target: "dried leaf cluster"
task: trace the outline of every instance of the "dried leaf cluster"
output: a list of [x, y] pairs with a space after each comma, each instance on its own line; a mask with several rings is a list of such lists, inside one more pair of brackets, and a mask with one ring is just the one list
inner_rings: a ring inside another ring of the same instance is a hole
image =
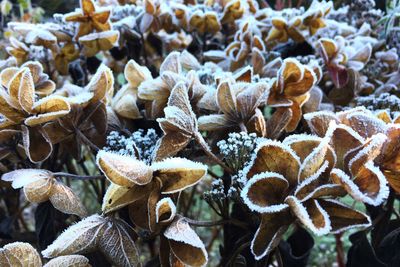
[[[375, 266], [399, 266], [394, 239], [399, 237], [400, 219], [397, 203], [400, 199], [400, 84], [398, 48], [380, 36], [383, 24], [375, 22], [386, 15], [377, 9], [373, 0], [359, 0], [348, 6], [322, 0], [294, 8], [278, 0], [272, 8], [265, 1], [245, 0], [166, 1], [152, 0], [136, 1], [80, 0], [78, 9], [65, 14], [56, 14], [43, 23], [35, 23], [31, 17], [10, 20], [2, 31], [0, 43], [6, 54], [0, 62], [0, 212], [0, 266], [278, 266], [306, 266], [315, 237], [335, 235], [338, 267], [346, 263], [342, 242], [344, 233], [354, 233], [350, 238], [353, 245], [347, 255], [347, 266], [360, 266], [363, 254]], [[303, 255], [296, 255], [296, 242], [304, 241]]]

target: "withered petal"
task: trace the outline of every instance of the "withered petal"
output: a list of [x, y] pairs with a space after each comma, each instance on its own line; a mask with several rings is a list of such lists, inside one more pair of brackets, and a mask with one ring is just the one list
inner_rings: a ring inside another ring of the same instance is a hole
[[331, 223], [332, 228], [331, 232], [336, 233], [342, 232], [346, 230], [358, 227], [364, 228], [371, 225], [371, 221], [369, 216], [359, 211], [355, 210], [348, 206], [340, 202], [335, 200], [328, 199], [326, 200], [318, 200], [322, 208], [328, 213]]
[[72, 214], [76, 215], [80, 217], [85, 217], [87, 214], [86, 208], [83, 205], [78, 197], [73, 191], [72, 189], [57, 180], [52, 187], [51, 190], [49, 199], [53, 206], [60, 211], [66, 214]]
[[255, 154], [252, 159], [248, 166], [244, 171], [244, 175], [248, 178], [250, 178], [256, 174], [264, 172], [274, 172], [283, 175], [288, 182], [290, 186], [297, 184], [300, 167], [300, 160], [298, 157], [290, 147], [279, 142], [274, 141], [270, 140], [265, 141], [260, 143], [256, 149]]
[[207, 252], [203, 243], [184, 218], [180, 218], [178, 217], [171, 223], [169, 227], [165, 230], [164, 235], [168, 240], [172, 253], [182, 262], [186, 265], [193, 266], [204, 266], [208, 260], [208, 256]]
[[49, 157], [52, 152], [53, 148], [51, 141], [44, 129], [40, 127], [35, 127], [31, 128], [24, 125], [21, 125], [23, 141], [24, 148], [27, 155], [31, 162], [37, 163], [45, 160]]
[[316, 199], [312, 199], [302, 202], [293, 196], [288, 196], [285, 201], [290, 207], [290, 209], [299, 220], [305, 226], [314, 233], [319, 236], [324, 235], [330, 232], [332, 228], [331, 227], [331, 222], [328, 213], [324, 210]]
[[316, 111], [318, 112], [308, 113], [303, 116], [312, 132], [321, 137], [325, 136], [326, 133], [329, 127], [331, 121], [335, 121], [339, 125], [340, 121], [338, 117], [337, 117], [335, 113], [326, 111]]
[[213, 131], [221, 129], [227, 128], [233, 125], [233, 123], [229, 120], [228, 119], [226, 115], [222, 114], [213, 114], [211, 115], [205, 115], [198, 118], [198, 126], [199, 130], [204, 131]]
[[122, 208], [144, 197], [148, 194], [151, 187], [150, 185], [139, 186], [137, 185], [133, 185], [130, 187], [120, 186], [111, 182], [103, 198], [102, 209], [103, 213], [106, 214]]
[[171, 222], [174, 218], [176, 214], [176, 207], [171, 198], [167, 197], [159, 200], [156, 205], [156, 223], [166, 223]]
[[237, 113], [237, 102], [235, 94], [233, 91], [231, 83], [228, 81], [223, 81], [218, 85], [217, 94], [217, 103], [219, 107], [223, 112], [225, 114], [233, 116]]
[[23, 189], [25, 196], [29, 202], [34, 203], [38, 203], [43, 202], [49, 200], [54, 182], [54, 181], [53, 177], [48, 177], [50, 178], [37, 180], [26, 185], [25, 185]]
[[261, 213], [270, 213], [279, 212], [288, 207], [288, 204], [283, 203], [284, 193], [288, 189], [289, 185], [288, 181], [281, 175], [277, 173], [265, 172], [254, 175], [246, 184], [241, 193], [241, 196], [247, 206], [252, 210]]
[[388, 196], [389, 192], [389, 188], [385, 177], [381, 171], [371, 162], [369, 162], [362, 167], [359, 172], [358, 176], [353, 180], [344, 172], [338, 169], [333, 169], [331, 173], [331, 177], [332, 181], [338, 184], [343, 186], [348, 193], [350, 195], [355, 199], [362, 202], [375, 206], [380, 205]]
[[269, 254], [278, 245], [281, 240], [282, 236], [287, 230], [290, 224], [294, 221], [291, 215], [290, 216], [289, 208], [277, 213], [267, 213], [262, 215], [260, 225], [254, 236], [254, 237], [251, 243], [251, 251], [254, 256], [256, 260], [260, 260]]
[[180, 151], [186, 147], [188, 143], [192, 140], [192, 137], [179, 132], [172, 132], [165, 135], [160, 139], [158, 141], [154, 149], [154, 161], [160, 161], [164, 159], [169, 157], [174, 156]]
[[182, 191], [183, 190], [198, 183], [207, 173], [207, 166], [201, 163], [191, 161], [187, 159], [183, 158], [169, 158], [160, 162], [156, 162], [151, 166], [155, 176], [161, 180], [162, 184], [162, 188], [161, 190], [163, 194], [170, 194]]
[[143, 162], [129, 156], [120, 155], [118, 154], [102, 150], [97, 153], [96, 160], [97, 165], [100, 169], [110, 181], [118, 185], [130, 187], [136, 184], [139, 185], [144, 185], [148, 183], [152, 180], [153, 176], [152, 169]]

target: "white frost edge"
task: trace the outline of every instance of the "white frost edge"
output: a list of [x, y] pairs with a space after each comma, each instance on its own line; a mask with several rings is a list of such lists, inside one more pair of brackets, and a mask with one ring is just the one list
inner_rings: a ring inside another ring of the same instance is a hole
[[348, 164], [350, 170], [351, 172], [351, 167], [354, 163], [355, 161], [359, 160], [362, 156], [367, 155], [368, 155], [368, 161], [374, 160], [379, 154], [374, 155], [370, 156], [369, 153], [372, 150], [378, 147], [382, 147], [384, 143], [387, 139], [387, 136], [383, 134], [379, 133], [379, 134], [374, 135], [371, 137], [371, 141], [370, 144], [365, 147], [360, 151], [350, 160]]
[[[331, 231], [332, 234], [337, 234], [346, 231], [350, 229], [362, 227], [363, 228], [371, 226], [371, 221], [370, 216], [360, 211], [352, 209], [354, 210], [354, 211], [365, 216], [367, 218], [368, 222], [369, 223], [363, 224], [359, 224], [351, 225], [344, 227], [341, 228], [335, 231]], [[324, 199], [324, 201], [334, 203], [340, 206], [351, 209], [351, 207], [337, 200], [331, 199]]]
[[170, 197], [166, 197], [159, 200], [156, 205], [156, 223], [159, 223], [159, 210], [161, 206], [165, 203], [166, 203], [169, 205], [171, 212], [171, 214], [169, 218], [165, 220], [163, 220], [163, 222], [167, 222], [172, 221], [176, 214], [176, 207], [171, 198]]
[[378, 167], [374, 166], [372, 161], [365, 164], [366, 169], [367, 168], [376, 174], [379, 181], [380, 188], [378, 194], [375, 199], [369, 197], [360, 191], [359, 187], [355, 184], [347, 174], [341, 170], [336, 168], [332, 170], [332, 173], [336, 174], [342, 181], [345, 184], [351, 189], [348, 193], [355, 199], [362, 202], [375, 206], [379, 205], [388, 197], [389, 193], [389, 188], [385, 177]]
[[172, 158], [167, 158], [161, 161], [153, 163], [151, 167], [153, 171], [153, 172], [158, 171], [175, 171], [188, 169], [193, 170], [193, 169], [198, 170], [204, 170], [204, 175], [198, 179], [194, 182], [182, 188], [170, 191], [163, 191], [160, 193], [165, 194], [171, 194], [175, 193], [180, 192], [200, 182], [207, 174], [208, 166], [199, 162], [192, 161], [185, 158], [174, 157]]
[[[119, 158], [124, 160], [125, 161], [136, 162], [140, 164], [144, 167], [147, 166], [145, 167], [152, 168], [143, 162], [141, 161], [140, 161], [135, 158], [131, 156], [122, 155], [115, 152], [107, 151], [103, 150], [99, 150], [96, 156], [96, 165], [107, 178], [110, 182], [112, 182], [112, 178], [111, 180], [101, 166], [100, 161], [100, 159], [105, 155], [110, 155], [113, 157], [119, 157]], [[133, 184], [144, 185], [132, 180], [131, 178], [122, 173], [117, 169], [113, 169], [114, 171], [127, 180]]]
[[251, 159], [247, 165], [243, 170], [243, 176], [247, 178], [248, 173], [253, 165], [257, 157], [259, 150], [263, 148], [263, 147], [272, 146], [281, 148], [285, 150], [292, 156], [294, 160], [296, 160], [300, 168], [301, 163], [300, 159], [298, 156], [291, 147], [286, 144], [282, 143], [281, 142], [269, 139], [265, 139], [258, 143], [256, 148], [251, 158]]
[[[297, 195], [300, 190], [314, 181], [318, 179], [323, 172], [328, 168], [329, 164], [329, 162], [325, 160], [319, 169], [315, 173], [304, 180], [298, 185], [294, 193], [294, 195]], [[305, 201], [312, 197], [310, 195], [310, 194], [303, 199], [301, 200], [304, 201]]]
[[295, 205], [296, 206], [290, 209], [295, 213], [296, 213], [296, 217], [308, 228], [314, 233], [318, 236], [321, 236], [327, 234], [331, 231], [331, 223], [330, 218], [328, 214], [320, 205], [317, 200], [314, 200], [318, 210], [320, 211], [323, 217], [325, 222], [325, 226], [324, 227], [319, 229], [315, 227], [306, 209], [302, 204], [297, 198], [293, 196], [290, 196], [286, 198], [285, 202], [289, 200], [292, 200]]
[[[275, 178], [281, 179], [281, 180], [286, 182], [288, 187], [290, 185], [289, 184], [287, 180], [280, 174], [273, 172], [264, 172], [255, 175], [248, 181], [244, 187], [241, 192], [241, 197], [246, 205], [253, 211], [255, 211], [261, 213], [273, 213], [281, 211], [286, 208], [288, 207], [288, 205], [283, 203], [284, 204], [277, 204], [264, 207], [258, 205], [253, 203], [248, 197], [248, 194], [251, 187], [256, 183], [264, 179]], [[268, 192], [265, 193], [268, 194]]]
[[257, 236], [260, 230], [263, 225], [260, 224], [260, 225], [255, 234], [251, 242], [250, 248], [252, 253], [256, 260], [259, 260], [263, 258], [269, 253], [271, 249], [271, 245], [276, 238], [279, 233], [279, 230], [277, 231], [276, 232], [271, 239], [271, 240], [268, 244], [268, 245], [265, 250], [262, 254], [257, 256], [255, 252], [254, 251], [254, 244]]

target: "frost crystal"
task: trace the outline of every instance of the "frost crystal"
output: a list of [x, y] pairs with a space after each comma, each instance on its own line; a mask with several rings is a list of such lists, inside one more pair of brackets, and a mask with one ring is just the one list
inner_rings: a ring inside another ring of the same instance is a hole
[[244, 132], [239, 133], [230, 133], [227, 140], [218, 141], [217, 145], [226, 163], [233, 169], [237, 172], [244, 167], [246, 163], [250, 160], [252, 153], [256, 146], [258, 139], [255, 133], [248, 134]]
[[355, 98], [356, 104], [358, 106], [363, 106], [372, 111], [381, 110], [388, 110], [393, 116], [395, 112], [396, 112], [400, 111], [400, 98], [395, 95], [388, 93], [383, 93], [378, 95], [362, 96]]
[[111, 151], [123, 155], [131, 156], [135, 157], [139, 156], [141, 160], [145, 161], [147, 163], [151, 163], [151, 156], [158, 138], [159, 138], [157, 134], [154, 129], [148, 129], [146, 134], [142, 128], [137, 131], [133, 132], [131, 136], [127, 137], [116, 131], [112, 131], [107, 137], [107, 141], [106, 146], [104, 149], [106, 151]]

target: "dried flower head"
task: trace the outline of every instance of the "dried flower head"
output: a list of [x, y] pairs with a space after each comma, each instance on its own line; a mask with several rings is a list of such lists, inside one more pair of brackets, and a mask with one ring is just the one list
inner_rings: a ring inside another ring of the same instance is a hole
[[264, 136], [265, 132], [265, 119], [258, 107], [265, 103], [269, 93], [270, 84], [263, 82], [252, 83], [242, 82], [236, 82], [230, 79], [228, 79], [220, 82], [216, 93], [217, 105], [222, 114], [213, 114], [200, 117], [198, 121], [200, 130], [213, 131], [226, 128], [235, 128], [239, 127], [243, 130], [247, 129], [252, 132], [256, 132], [260, 136]]
[[3, 107], [0, 112], [6, 119], [5, 125], [9, 126], [14, 125], [19, 125], [22, 132], [23, 142], [26, 153], [32, 162], [39, 162], [44, 160], [52, 153], [52, 145], [46, 132], [43, 130], [42, 125], [55, 120], [66, 115], [70, 112], [71, 108], [68, 102], [63, 96], [50, 95], [39, 100], [37, 91], [43, 94], [48, 94], [54, 90], [54, 83], [48, 80], [46, 75], [42, 74], [42, 69], [41, 64], [30, 62], [20, 68], [7, 68], [0, 73], [1, 84], [8, 90], [0, 89], [0, 102]]
[[151, 80], [152, 76], [150, 72], [147, 67], [138, 65], [134, 60], [130, 60], [126, 65], [124, 70], [124, 74], [127, 84], [122, 87], [115, 95], [113, 99], [112, 105], [117, 114], [126, 118], [136, 119], [141, 117], [140, 111], [137, 105], [138, 99], [138, 88], [141, 83], [147, 80]]
[[251, 244], [251, 250], [257, 260], [264, 257], [275, 248], [288, 228], [295, 220], [299, 221], [315, 234], [322, 235], [332, 232], [340, 232], [355, 226], [367, 226], [371, 223], [368, 216], [349, 207], [335, 200], [337, 196], [342, 196], [346, 193], [341, 186], [329, 182], [329, 174], [336, 162], [335, 154], [327, 139], [322, 139], [314, 136], [300, 135], [294, 135], [285, 139], [283, 143], [268, 140], [259, 144], [251, 162], [245, 170], [245, 176], [248, 180], [241, 193], [244, 203], [252, 210], [261, 214], [261, 222]]
[[302, 114], [301, 108], [309, 98], [309, 92], [313, 86], [318, 82], [318, 78], [313, 69], [306, 65], [303, 65], [295, 59], [285, 59], [281, 67], [278, 72], [276, 80], [273, 83], [268, 100], [268, 105], [272, 107], [276, 107], [277, 112], [282, 112], [283, 109], [291, 109], [291, 117], [286, 126], [286, 131], [289, 132], [295, 130], [301, 118]]
[[120, 155], [113, 153], [104, 151], [100, 151], [97, 156], [97, 164], [100, 169], [112, 183], [108, 189], [103, 202], [103, 212], [107, 213], [125, 206], [130, 205], [130, 215], [135, 224], [145, 229], [155, 230], [156, 220], [154, 207], [162, 195], [179, 192], [197, 183], [206, 175], [207, 169], [205, 165], [180, 158], [168, 158], [163, 161], [154, 163], [150, 166], [132, 157]]
[[[329, 138], [338, 158], [337, 168], [332, 173], [332, 179], [337, 183], [343, 184], [350, 195], [359, 200], [372, 205], [380, 205], [387, 197], [389, 191], [384, 173], [379, 168], [382, 163], [379, 159], [385, 158], [384, 154], [390, 155], [386, 160], [393, 157], [393, 153], [391, 149], [395, 147], [397, 132], [396, 127], [387, 127], [385, 123], [372, 115], [370, 112], [362, 108], [357, 108], [336, 114], [328, 112], [319, 112], [306, 114], [305, 118], [312, 131], [319, 135], [325, 135]], [[388, 132], [392, 134], [387, 135]]]
[[80, 0], [80, 8], [73, 12], [69, 13], [64, 16], [64, 20], [68, 22], [75, 22], [79, 23], [78, 29], [75, 35], [76, 41], [80, 37], [92, 33], [94, 29], [98, 32], [108, 31], [111, 29], [111, 25], [109, 19], [111, 12], [110, 8], [100, 8], [96, 6], [94, 1], [90, 0]]

